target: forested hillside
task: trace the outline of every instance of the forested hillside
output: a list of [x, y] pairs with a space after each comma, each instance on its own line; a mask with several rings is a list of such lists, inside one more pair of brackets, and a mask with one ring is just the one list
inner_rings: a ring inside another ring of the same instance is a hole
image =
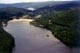
[[77, 27], [78, 19], [77, 14], [77, 10], [68, 10], [64, 11], [60, 11], [53, 13], [49, 14], [48, 12], [46, 16], [45, 13], [42, 17], [34, 19], [36, 20], [31, 23], [34, 24], [34, 25], [46, 28], [52, 31], [52, 32], [55, 36], [56, 37], [59, 39], [65, 44], [71, 47], [77, 46], [77, 44], [75, 38], [76, 37], [78, 33], [77, 32]]
[[12, 53], [12, 49], [14, 48], [15, 44], [14, 39], [11, 34], [10, 34], [3, 29], [2, 21], [0, 19], [0, 53]]

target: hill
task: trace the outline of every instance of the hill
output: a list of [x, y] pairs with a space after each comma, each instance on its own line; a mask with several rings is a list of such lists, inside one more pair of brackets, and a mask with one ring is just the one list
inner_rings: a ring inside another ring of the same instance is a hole
[[0, 8], [0, 19], [6, 19], [10, 18], [14, 16], [18, 17], [24, 15], [24, 14], [28, 14], [32, 11], [21, 8], [11, 7], [6, 7], [4, 8]]
[[60, 11], [72, 9], [78, 7], [76, 8], [80, 7], [79, 2], [75, 1], [76, 2], [72, 1], [74, 2], [70, 1], [72, 2], [68, 2], [60, 4], [56, 4], [51, 6], [49, 5], [38, 9], [33, 12], [37, 14], [39, 13], [40, 15], [40, 13], [49, 12], [47, 13], [51, 12]]

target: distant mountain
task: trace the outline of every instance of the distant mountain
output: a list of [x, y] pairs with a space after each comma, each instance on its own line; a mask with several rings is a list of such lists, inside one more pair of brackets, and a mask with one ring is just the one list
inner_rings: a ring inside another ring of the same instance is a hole
[[38, 9], [33, 12], [37, 14], [39, 13], [48, 12], [52, 12], [56, 10], [58, 11], [67, 10], [78, 7], [80, 7], [80, 6], [79, 2], [75, 1], [76, 2], [72, 1], [74, 2], [71, 1], [71, 2], [59, 4], [54, 5], [50, 6], [49, 5]]
[[[18, 17], [26, 14], [27, 16], [27, 14], [33, 17], [34, 16], [37, 14], [42, 14], [40, 13], [49, 12], [47, 13], [51, 12], [54, 12], [55, 10], [59, 11], [63, 10], [67, 10], [71, 8], [73, 8], [80, 7], [79, 3], [78, 5], [79, 2], [71, 2], [73, 1], [69, 2], [54, 2], [50, 1], [48, 2], [41, 2], [27, 3], [23, 3], [9, 4], [0, 4], [0, 17], [1, 19], [6, 18], [11, 18], [13, 16], [17, 16]], [[33, 10], [34, 10], [34, 11], [33, 12]]]
[[26, 13], [31, 11], [29, 10], [27, 10], [22, 8], [10, 7], [6, 7], [4, 8], [0, 8], [0, 12], [7, 11], [5, 12], [12, 13], [19, 13], [17, 12]]
[[35, 8], [36, 9], [50, 5], [48, 6], [54, 6], [52, 5], [65, 3], [67, 2], [62, 2], [52, 1], [48, 1], [46, 2], [35, 2], [25, 3], [21, 3], [9, 4], [0, 4], [0, 8], [7, 7], [12, 7], [23, 8], [27, 9], [28, 8]]
[[0, 19], [6, 19], [10, 18], [14, 16], [18, 17], [26, 14], [30, 14], [32, 11], [31, 10], [27, 10], [22, 8], [10, 7], [6, 7], [4, 8], [0, 8]]

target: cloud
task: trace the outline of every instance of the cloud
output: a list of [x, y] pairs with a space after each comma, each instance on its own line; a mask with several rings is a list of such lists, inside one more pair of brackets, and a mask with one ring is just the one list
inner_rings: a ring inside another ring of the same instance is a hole
[[49, 0], [0, 0], [0, 3], [14, 3], [25, 2], [36, 2], [47, 1], [51, 1]]
[[48, 1], [73, 1], [71, 0], [0, 0], [0, 3], [14, 3], [25, 2], [37, 2]]

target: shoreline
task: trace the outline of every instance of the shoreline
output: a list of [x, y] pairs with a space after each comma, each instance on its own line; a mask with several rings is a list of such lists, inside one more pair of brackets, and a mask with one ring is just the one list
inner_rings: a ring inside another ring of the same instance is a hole
[[9, 22], [20, 21], [27, 21], [32, 22], [34, 20], [32, 19], [12, 19], [14, 20], [10, 20]]

